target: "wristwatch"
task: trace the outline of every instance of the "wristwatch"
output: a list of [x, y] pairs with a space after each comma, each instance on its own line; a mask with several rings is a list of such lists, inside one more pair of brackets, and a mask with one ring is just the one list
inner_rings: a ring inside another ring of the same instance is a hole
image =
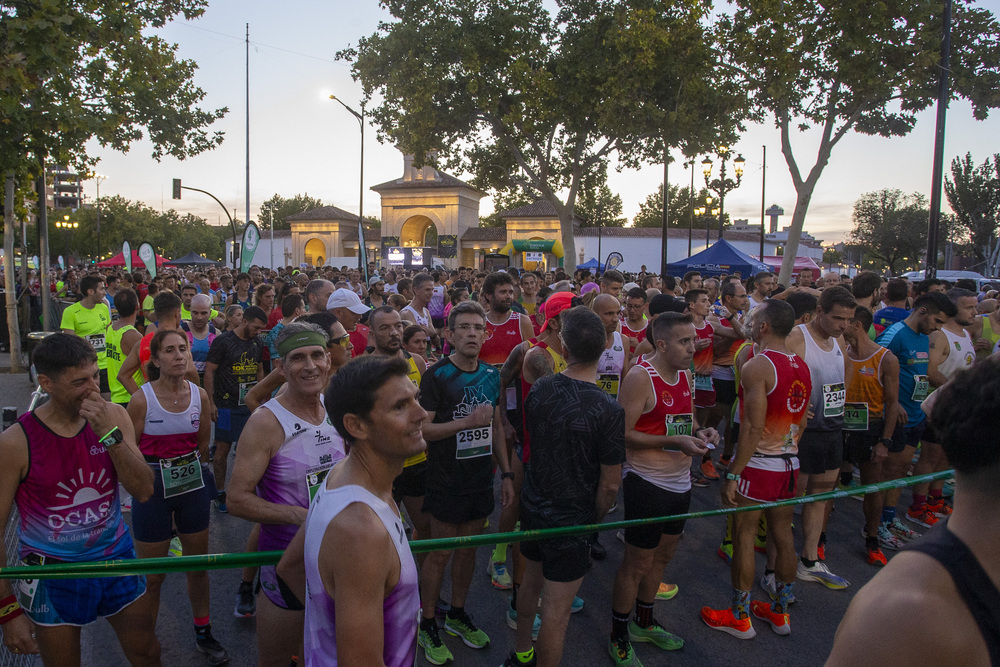
[[123, 435], [120, 429], [116, 426], [98, 441], [107, 449], [109, 449], [123, 442]]
[[726, 480], [736, 481], [738, 482], [741, 478], [739, 474], [735, 474], [730, 472], [726, 472], [725, 477]]
[[514, 480], [515, 476], [513, 472], [502, 472], [500, 475], [501, 479], [507, 479]]
[[886, 448], [892, 448], [893, 444], [893, 440], [891, 438], [883, 437], [876, 443], [878, 444], [882, 444], [886, 446]]

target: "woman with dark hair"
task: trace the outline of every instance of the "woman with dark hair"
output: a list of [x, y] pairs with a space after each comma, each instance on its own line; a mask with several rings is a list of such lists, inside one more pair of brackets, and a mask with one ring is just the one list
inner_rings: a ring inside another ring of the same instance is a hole
[[[150, 343], [150, 360], [147, 370], [149, 381], [132, 395], [127, 411], [131, 419], [139, 449], [153, 472], [154, 492], [146, 502], [133, 501], [132, 520], [136, 551], [139, 558], [167, 557], [174, 525], [186, 556], [204, 554], [208, 552], [210, 504], [216, 488], [208, 460], [208, 449], [211, 425], [208, 396], [204, 390], [185, 378], [190, 360], [187, 337], [181, 330], [165, 329], [155, 333]], [[207, 571], [187, 572], [188, 589], [194, 620], [197, 650], [209, 657], [213, 665], [228, 661], [227, 651], [211, 635], [209, 585]], [[155, 626], [164, 574], [149, 574], [147, 578], [147, 592], [137, 603], [143, 605]]]

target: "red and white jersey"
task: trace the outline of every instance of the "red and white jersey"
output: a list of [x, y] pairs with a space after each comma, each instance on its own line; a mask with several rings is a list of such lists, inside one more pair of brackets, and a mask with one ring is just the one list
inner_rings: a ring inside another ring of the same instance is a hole
[[621, 323], [621, 332], [624, 336], [635, 339], [639, 342], [641, 342], [645, 339], [648, 326], [648, 321], [644, 319], [642, 322], [642, 327], [637, 330], [631, 328], [628, 324], [627, 319], [623, 319]]
[[[767, 456], [776, 456], [786, 454], [796, 455], [798, 450], [798, 443], [802, 436], [801, 420], [809, 405], [812, 385], [810, 372], [804, 361], [795, 354], [787, 354], [771, 350], [766, 350], [756, 355], [766, 358], [773, 366], [775, 381], [774, 388], [767, 394], [767, 409], [762, 436], [756, 447], [757, 453]], [[744, 413], [743, 386], [741, 381], [738, 391], [740, 402], [740, 412]]]
[[493, 324], [487, 317], [486, 324], [486, 339], [480, 351], [479, 360], [499, 368], [503, 365], [512, 350], [523, 341], [520, 327], [522, 314], [511, 310], [506, 321], [500, 324]]
[[697, 339], [709, 339], [709, 346], [695, 352], [693, 362], [695, 375], [710, 376], [712, 371], [714, 355], [713, 348], [711, 343], [714, 335], [714, 328], [706, 319], [703, 323], [702, 328], [696, 328], [696, 335]]
[[[693, 417], [694, 408], [692, 379], [689, 371], [679, 371], [675, 384], [668, 383], [647, 360], [643, 359], [635, 366], [647, 375], [657, 401], [651, 410], [640, 415], [635, 426], [636, 431], [660, 436], [693, 435], [694, 422]], [[626, 462], [623, 468], [623, 474], [631, 471], [653, 484], [671, 492], [682, 493], [690, 490], [690, 457], [682, 452], [657, 449], [626, 449]]]

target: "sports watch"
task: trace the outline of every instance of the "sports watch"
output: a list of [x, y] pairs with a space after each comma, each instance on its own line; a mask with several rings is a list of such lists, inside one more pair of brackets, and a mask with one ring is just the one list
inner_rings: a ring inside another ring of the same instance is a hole
[[725, 479], [727, 480], [736, 481], [738, 482], [741, 478], [739, 474], [735, 474], [728, 471], [725, 475]]
[[124, 437], [120, 429], [116, 426], [98, 441], [107, 449], [109, 449], [123, 442]]

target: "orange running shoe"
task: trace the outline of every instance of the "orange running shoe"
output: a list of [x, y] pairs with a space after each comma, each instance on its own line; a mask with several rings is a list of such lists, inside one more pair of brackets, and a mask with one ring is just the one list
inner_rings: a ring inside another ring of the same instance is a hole
[[702, 462], [700, 469], [703, 476], [709, 480], [719, 480], [720, 477], [716, 470], [713, 462], [709, 459]]
[[928, 528], [932, 527], [939, 521], [938, 517], [929, 510], [927, 505], [925, 504], [917, 509], [908, 509], [906, 515], [910, 521], [918, 525]]
[[952, 514], [952, 508], [942, 500], [940, 500], [934, 504], [928, 503], [927, 509], [938, 518], [944, 518]]
[[742, 619], [736, 619], [733, 614], [730, 608], [719, 610], [715, 610], [708, 607], [703, 607], [700, 612], [702, 620], [711, 628], [719, 630], [741, 639], [751, 639], [755, 637], [756, 633], [752, 625], [749, 617]]
[[779, 635], [786, 636], [791, 634], [790, 621], [789, 613], [779, 613], [774, 611], [768, 603], [762, 601], [752, 600], [750, 606], [752, 615], [770, 624], [775, 633]]
[[656, 600], [669, 600], [676, 596], [679, 591], [679, 587], [675, 584], [670, 584], [661, 582], [655, 597]]
[[887, 559], [880, 547], [873, 549], [866, 547], [867, 560], [868, 564], [873, 565], [883, 566], [887, 565]]

